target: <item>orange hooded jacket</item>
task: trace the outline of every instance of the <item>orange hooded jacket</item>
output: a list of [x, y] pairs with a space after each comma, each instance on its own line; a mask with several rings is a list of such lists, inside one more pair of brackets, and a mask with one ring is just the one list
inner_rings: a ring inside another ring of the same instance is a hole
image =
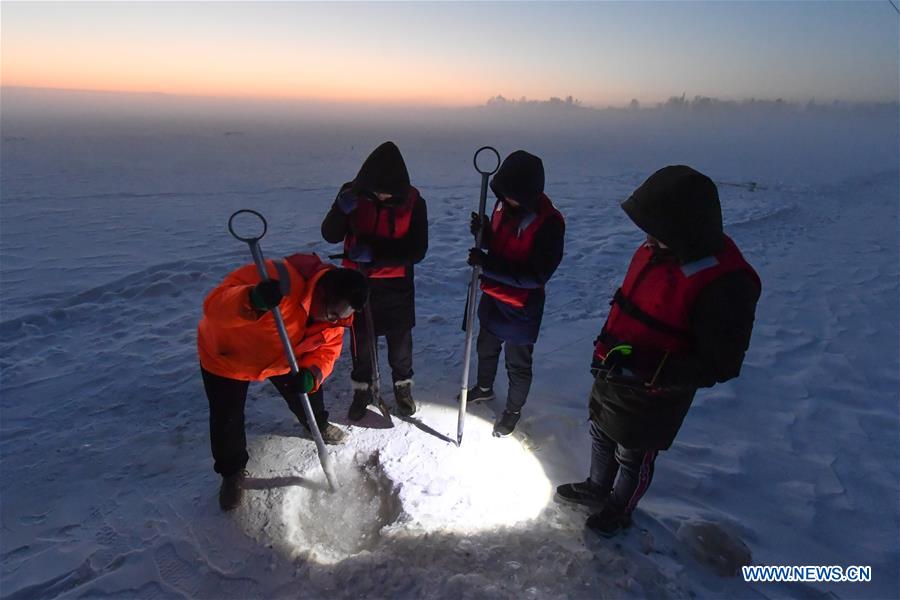
[[[270, 377], [289, 373], [290, 369], [271, 310], [260, 315], [250, 304], [250, 290], [261, 281], [256, 266], [252, 264], [233, 271], [206, 298], [203, 305], [204, 315], [198, 326], [198, 352], [202, 368], [214, 374], [233, 379], [248, 381], [261, 381]], [[344, 329], [352, 324], [353, 316], [335, 323], [323, 322], [309, 322], [310, 307], [315, 287], [322, 275], [334, 267], [323, 262], [315, 255], [298, 254], [280, 262], [282, 274], [273, 260], [265, 261], [270, 278], [281, 280], [284, 297], [279, 306], [299, 367], [309, 369], [316, 378], [314, 392], [330, 374], [342, 348]]]

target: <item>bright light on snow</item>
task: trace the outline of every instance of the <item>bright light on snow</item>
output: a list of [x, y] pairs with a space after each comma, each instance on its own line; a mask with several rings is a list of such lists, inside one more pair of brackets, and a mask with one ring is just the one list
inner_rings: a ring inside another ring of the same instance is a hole
[[[279, 487], [259, 486], [268, 491], [241, 514], [249, 532], [260, 533], [291, 555], [305, 554], [320, 563], [333, 563], [367, 550], [373, 550], [385, 537], [422, 535], [431, 532], [472, 533], [523, 524], [537, 517], [550, 500], [551, 486], [537, 458], [521, 443], [519, 434], [501, 439], [492, 437], [492, 422], [470, 413], [461, 448], [398, 420], [395, 428], [379, 431], [375, 439], [361, 440], [359, 435], [349, 444], [334, 450], [340, 489], [334, 494], [325, 491], [324, 479], [310, 443], [300, 438], [264, 437], [252, 454], [259, 456], [264, 471], [272, 473], [297, 471], [299, 454], [304, 454], [302, 478]], [[441, 406], [425, 406], [417, 417], [434, 429], [456, 423], [456, 410]]]
[[[492, 436], [493, 423], [471, 413], [467, 417], [464, 439], [460, 448], [445, 443], [428, 457], [412, 461], [402, 473], [404, 485], [405, 508], [429, 530], [444, 529], [460, 532], [471, 532], [511, 525], [535, 518], [550, 500], [551, 486], [538, 459], [522, 445], [519, 437], [496, 438]], [[433, 410], [440, 416], [435, 422], [455, 422], [457, 411], [444, 407], [437, 407]]]

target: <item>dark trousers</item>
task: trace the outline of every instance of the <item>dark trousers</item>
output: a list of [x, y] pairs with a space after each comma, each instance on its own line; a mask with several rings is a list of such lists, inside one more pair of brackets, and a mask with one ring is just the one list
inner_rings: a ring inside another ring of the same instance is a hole
[[[246, 447], [245, 424], [245, 404], [249, 382], [218, 376], [200, 367], [210, 410], [210, 439], [215, 471], [225, 477], [245, 468], [249, 458]], [[295, 414], [299, 422], [305, 426], [307, 421], [300, 399], [300, 394], [295, 377], [290, 374], [268, 378], [286, 401], [290, 410]], [[308, 395], [315, 418], [320, 430], [327, 424], [328, 413], [324, 407], [324, 394], [321, 386], [318, 391]]]
[[[385, 334], [388, 352], [388, 363], [391, 368], [393, 382], [407, 380], [413, 378], [412, 359], [412, 329], [390, 331]], [[351, 379], [356, 382], [371, 384], [373, 379], [371, 347], [364, 313], [360, 312], [356, 316], [353, 328], [354, 342], [351, 348], [352, 364]]]
[[590, 475], [591, 482], [598, 486], [601, 494], [605, 496], [611, 492], [610, 501], [629, 515], [632, 512], [649, 487], [653, 477], [654, 463], [658, 452], [654, 450], [627, 449], [605, 434], [592, 419], [590, 426], [592, 442], [592, 453]]
[[509, 382], [506, 409], [513, 412], [519, 412], [525, 404], [532, 380], [533, 344], [519, 345], [505, 342], [481, 327], [478, 335], [476, 348], [478, 356], [477, 385], [482, 388], [492, 388], [498, 367], [501, 349], [504, 349], [505, 364]]

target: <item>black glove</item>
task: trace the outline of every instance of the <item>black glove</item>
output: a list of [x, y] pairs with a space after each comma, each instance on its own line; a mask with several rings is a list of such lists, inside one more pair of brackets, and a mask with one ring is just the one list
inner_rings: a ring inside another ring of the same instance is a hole
[[487, 260], [487, 256], [485, 252], [476, 248], [472, 248], [469, 252], [467, 263], [471, 266], [477, 266], [482, 267], [486, 264]]
[[486, 231], [485, 231], [488, 227], [488, 223], [483, 221], [479, 213], [473, 212], [471, 214], [470, 227], [470, 231], [473, 236], [477, 236], [480, 229], [482, 233], [483, 240], [486, 236]]
[[250, 294], [250, 301], [252, 306], [259, 311], [264, 312], [268, 311], [278, 306], [283, 297], [280, 285], [280, 281], [275, 278], [270, 280], [261, 282], [251, 289]]

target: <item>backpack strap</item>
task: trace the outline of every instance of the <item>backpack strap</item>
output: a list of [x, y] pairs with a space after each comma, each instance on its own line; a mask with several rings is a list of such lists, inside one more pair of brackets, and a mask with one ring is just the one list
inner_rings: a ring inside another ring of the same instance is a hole
[[626, 297], [621, 288], [618, 288], [611, 303], [615, 304], [626, 314], [650, 328], [665, 334], [682, 339], [692, 340], [693, 336], [691, 332], [675, 327], [657, 319], [641, 309], [634, 303]]
[[285, 297], [289, 296], [291, 288], [291, 281], [290, 274], [283, 260], [274, 260], [274, 264], [278, 273], [281, 293]]

